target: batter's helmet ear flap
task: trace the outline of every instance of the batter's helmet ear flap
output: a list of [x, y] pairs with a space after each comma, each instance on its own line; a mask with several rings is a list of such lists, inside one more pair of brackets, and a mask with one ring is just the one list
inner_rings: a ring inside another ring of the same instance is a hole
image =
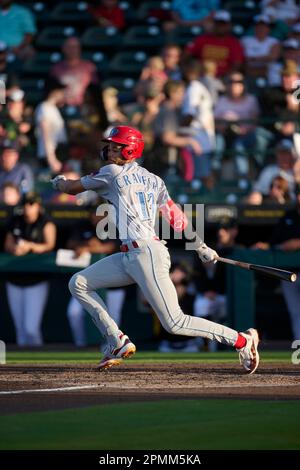
[[128, 159], [136, 158], [135, 156], [139, 149], [138, 146], [139, 145], [134, 145], [126, 146], [124, 147], [121, 152], [122, 156], [127, 160]]
[[106, 145], [101, 149], [100, 153], [100, 157], [102, 161], [107, 161], [108, 159], [108, 145]]

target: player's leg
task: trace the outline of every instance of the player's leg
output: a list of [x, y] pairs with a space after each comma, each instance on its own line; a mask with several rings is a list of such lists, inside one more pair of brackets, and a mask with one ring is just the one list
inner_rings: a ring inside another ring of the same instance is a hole
[[13, 320], [16, 332], [16, 341], [19, 346], [26, 346], [26, 336], [24, 328], [24, 319], [23, 304], [24, 306], [23, 297], [23, 288], [10, 283], [6, 284], [8, 302]]
[[81, 305], [91, 316], [94, 323], [102, 335], [113, 348], [119, 348], [121, 344], [119, 327], [116, 323], [110, 316], [106, 305], [95, 290], [102, 288], [117, 287], [129, 285], [135, 282], [131, 276], [125, 271], [122, 260], [123, 256], [122, 252], [106, 257], [87, 268], [73, 275], [69, 283], [69, 289], [73, 296], [79, 301]]
[[106, 302], [110, 315], [114, 320], [119, 327], [121, 324], [121, 315], [124, 302], [126, 293], [125, 289], [108, 289], [106, 292]]
[[42, 345], [43, 342], [41, 330], [41, 325], [46, 303], [48, 297], [49, 289], [49, 282], [44, 282], [29, 286], [24, 288], [24, 326], [26, 333], [28, 344], [35, 346]]
[[[259, 360], [257, 350], [258, 339], [257, 334], [254, 330], [242, 335], [230, 328], [208, 320], [187, 315], [183, 313], [179, 305], [176, 290], [169, 276], [170, 262], [170, 257], [167, 249], [160, 242], [148, 243], [147, 247], [136, 251], [132, 256], [132, 262], [127, 265], [128, 271], [142, 289], [145, 297], [157, 314], [163, 327], [170, 333], [189, 336], [202, 337], [239, 348], [241, 349], [240, 355], [240, 359], [244, 367], [247, 371], [252, 373], [257, 367]], [[246, 357], [241, 357], [242, 353]], [[252, 333], [255, 337], [253, 340]]]

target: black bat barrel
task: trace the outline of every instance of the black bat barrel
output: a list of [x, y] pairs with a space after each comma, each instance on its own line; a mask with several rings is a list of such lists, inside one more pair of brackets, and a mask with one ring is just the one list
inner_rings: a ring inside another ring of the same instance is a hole
[[291, 282], [295, 282], [297, 280], [297, 276], [295, 273], [281, 269], [258, 265], [254, 264], [249, 264], [249, 269], [263, 274], [272, 277]]

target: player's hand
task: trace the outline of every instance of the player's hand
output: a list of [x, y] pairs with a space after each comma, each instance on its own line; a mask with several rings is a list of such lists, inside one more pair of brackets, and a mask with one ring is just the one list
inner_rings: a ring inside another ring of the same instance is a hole
[[50, 180], [50, 181], [52, 184], [54, 189], [59, 190], [61, 190], [60, 186], [60, 182], [65, 181], [66, 181], [66, 177], [63, 175], [57, 175], [56, 177]]
[[214, 250], [210, 248], [204, 243], [196, 250], [200, 259], [203, 263], [207, 263], [211, 262], [216, 263], [217, 261], [218, 253]]

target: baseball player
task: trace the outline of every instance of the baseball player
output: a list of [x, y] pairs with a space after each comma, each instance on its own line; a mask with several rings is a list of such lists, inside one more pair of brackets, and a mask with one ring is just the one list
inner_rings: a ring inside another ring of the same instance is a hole
[[[105, 304], [96, 292], [99, 288], [118, 287], [138, 283], [145, 297], [156, 313], [162, 325], [169, 333], [206, 338], [233, 346], [239, 353], [240, 362], [247, 373], [251, 374], [257, 369], [259, 362], [258, 345], [259, 341], [257, 331], [251, 328], [241, 334], [232, 329], [205, 319], [184, 314], [179, 305], [175, 288], [169, 276], [170, 256], [165, 241], [157, 238], [154, 228], [157, 207], [175, 231], [194, 234], [193, 228], [182, 211], [170, 197], [162, 179], [139, 165], [135, 160], [142, 156], [144, 145], [143, 135], [136, 129], [128, 126], [115, 126], [111, 131], [108, 137], [102, 140], [105, 144], [100, 157], [108, 163], [100, 169], [98, 173], [85, 176], [77, 180], [68, 180], [62, 175], [56, 176], [52, 181], [54, 188], [69, 194], [77, 194], [86, 190], [93, 190], [112, 204], [116, 210], [118, 230], [122, 243], [120, 252], [106, 257], [74, 275], [69, 282], [69, 289], [72, 294], [90, 314], [95, 324], [107, 342], [106, 352], [99, 364], [99, 369], [106, 369], [135, 354], [136, 348], [127, 335], [122, 332], [110, 316]], [[196, 250], [202, 262], [216, 262], [217, 253], [197, 237]]]

